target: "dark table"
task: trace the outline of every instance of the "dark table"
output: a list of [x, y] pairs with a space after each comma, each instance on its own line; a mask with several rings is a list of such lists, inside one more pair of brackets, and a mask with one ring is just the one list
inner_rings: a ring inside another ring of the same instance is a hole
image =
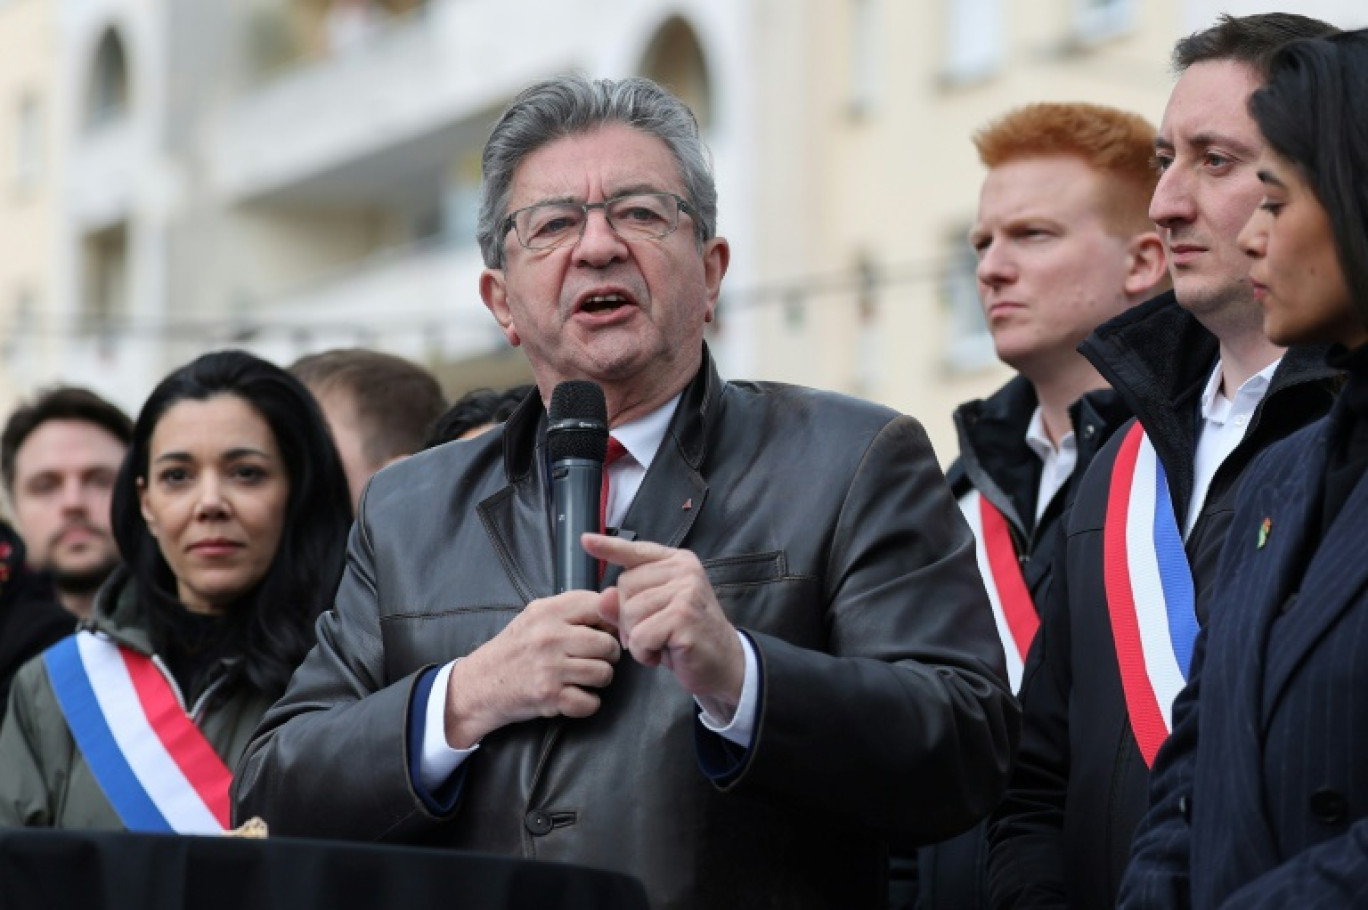
[[283, 838], [259, 839], [17, 829], [0, 829], [0, 910], [134, 910], [219, 910], [312, 910], [316, 908], [431, 908], [501, 908], [534, 910], [646, 910], [648, 904], [642, 883], [627, 875], [573, 866], [441, 850]]

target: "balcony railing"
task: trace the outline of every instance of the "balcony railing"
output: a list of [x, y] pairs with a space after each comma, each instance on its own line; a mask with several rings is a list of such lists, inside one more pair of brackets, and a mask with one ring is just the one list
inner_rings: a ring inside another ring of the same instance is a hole
[[124, 118], [102, 124], [97, 128], [79, 134], [70, 151], [70, 160], [66, 172], [69, 183], [69, 201], [72, 216], [83, 229], [91, 230], [102, 228], [128, 217], [139, 183], [139, 177], [146, 172], [148, 147], [145, 122]]
[[381, 253], [279, 296], [249, 303], [236, 316], [238, 340], [280, 352], [277, 356], [291, 359], [306, 350], [362, 345], [376, 347], [417, 358], [461, 359], [505, 344], [497, 326], [478, 296], [478, 277], [482, 266], [474, 247], [456, 247], [437, 239]]
[[259, 197], [282, 191], [364, 159], [370, 171], [386, 168], [386, 154], [396, 151], [389, 166], [403, 167], [405, 145], [475, 119], [481, 122], [535, 75], [581, 66], [585, 51], [585, 28], [561, 21], [584, 11], [585, 0], [536, 6], [539, 28], [520, 32], [516, 54], [492, 36], [507, 34], [506, 24], [524, 14], [527, 0], [436, 0], [413, 13], [368, 30], [346, 49], [316, 61], [296, 61], [250, 87], [224, 111], [212, 147], [214, 180], [228, 198]]

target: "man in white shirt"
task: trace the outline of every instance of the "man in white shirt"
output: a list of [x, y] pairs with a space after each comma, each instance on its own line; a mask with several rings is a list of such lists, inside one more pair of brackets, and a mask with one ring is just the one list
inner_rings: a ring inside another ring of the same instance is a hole
[[[1015, 690], [1038, 622], [1037, 600], [1046, 591], [1058, 525], [1076, 478], [1130, 413], [1077, 347], [1101, 323], [1160, 292], [1168, 281], [1162, 242], [1147, 212], [1157, 177], [1151, 163], [1154, 127], [1140, 116], [1114, 108], [1082, 103], [1038, 103], [1015, 109], [979, 131], [973, 140], [988, 172], [981, 189], [978, 213], [968, 238], [978, 257], [978, 291], [999, 358], [1020, 373], [990, 397], [963, 404], [954, 412], [961, 454], [946, 474], [976, 537], [976, 549]], [[951, 842], [920, 851], [914, 877], [904, 859], [892, 860], [892, 906], [967, 908], [986, 906], [984, 830], [980, 828]]]
[[1076, 348], [1100, 324], [1163, 290], [1168, 280], [1162, 242], [1147, 211], [1157, 178], [1151, 165], [1154, 127], [1138, 115], [1105, 106], [1079, 103], [1039, 103], [1016, 109], [978, 132], [973, 139], [988, 173], [981, 189], [978, 216], [967, 237], [978, 257], [977, 280], [985, 316], [999, 358], [1020, 374], [988, 399], [968, 402], [955, 412], [962, 453], [947, 475], [975, 530], [984, 529], [983, 509], [995, 510], [1008, 535], [1004, 542], [1015, 557], [1016, 577], [996, 579], [980, 534], [980, 564], [992, 596], [1014, 686], [1018, 685], [1029, 639], [1012, 637], [1001, 595], [1023, 583], [1033, 602], [1047, 582], [1053, 532], [1068, 496], [1065, 489], [1128, 414], [1099, 373]]
[[[966, 828], [991, 809], [1005, 780], [1018, 720], [969, 533], [917, 422], [872, 404], [793, 386], [721, 381], [702, 341], [729, 261], [728, 241], [716, 235], [716, 195], [693, 117], [679, 101], [649, 80], [597, 81], [564, 76], [529, 87], [504, 114], [486, 145], [480, 239], [486, 265], [480, 292], [510, 343], [525, 349], [540, 389], [501, 426], [473, 440], [426, 451], [374, 476], [362, 502], [335, 608], [320, 621], [318, 645], [263, 723], [235, 778], [238, 814], [263, 816], [273, 832], [392, 840], [589, 865], [639, 876], [655, 907], [880, 907], [886, 902], [886, 843], [894, 837], [927, 842]], [[553, 592], [544, 401], [565, 380], [593, 380], [605, 390], [609, 426], [625, 453], [609, 467], [608, 535], [584, 534], [585, 551], [608, 564], [601, 591]]]
[[1153, 146], [1161, 175], [1149, 209], [1166, 245], [1174, 291], [1134, 308], [1100, 327], [1080, 348], [1137, 416], [1115, 434], [1078, 483], [1020, 692], [1026, 726], [1011, 785], [991, 827], [989, 868], [994, 906], [1114, 906], [1136, 827], [1146, 808], [1149, 766], [1170, 728], [1172, 700], [1183, 685], [1242, 472], [1261, 449], [1327, 412], [1335, 383], [1319, 352], [1279, 349], [1267, 340], [1237, 235], [1264, 194], [1256, 169], [1263, 141], [1245, 106], [1274, 51], [1289, 40], [1332, 32], [1332, 27], [1301, 16], [1281, 13], [1230, 18], [1177, 43], [1173, 65], [1179, 75]]

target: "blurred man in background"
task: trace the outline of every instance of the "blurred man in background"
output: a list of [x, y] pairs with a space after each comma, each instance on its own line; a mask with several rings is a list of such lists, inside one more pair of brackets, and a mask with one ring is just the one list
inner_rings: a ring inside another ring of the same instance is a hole
[[110, 502], [113, 485], [131, 438], [132, 422], [120, 409], [89, 390], [73, 387], [58, 387], [43, 392], [13, 413], [0, 434], [0, 473], [13, 507], [16, 529], [26, 544], [28, 566], [50, 577], [61, 605], [81, 619], [88, 616], [95, 592], [120, 560], [110, 527]]
[[424, 368], [400, 357], [364, 349], [336, 349], [300, 358], [288, 369], [307, 386], [319, 402], [341, 456], [351, 492], [354, 513], [367, 482], [382, 467], [421, 450], [435, 420], [447, 409], [438, 380]]
[[454, 440], [472, 438], [505, 421], [533, 389], [533, 385], [518, 385], [502, 391], [485, 388], [473, 390], [462, 396], [433, 424], [424, 448], [429, 448]]

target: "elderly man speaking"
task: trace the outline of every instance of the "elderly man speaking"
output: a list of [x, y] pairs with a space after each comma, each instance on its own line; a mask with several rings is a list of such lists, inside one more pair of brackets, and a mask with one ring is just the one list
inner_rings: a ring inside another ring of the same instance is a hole
[[[1019, 722], [969, 534], [918, 422], [875, 405], [787, 385], [723, 382], [703, 341], [729, 261], [728, 241], [715, 235], [716, 193], [694, 117], [679, 100], [648, 80], [598, 81], [563, 76], [525, 89], [498, 122], [484, 152], [481, 295], [511, 344], [525, 348], [539, 387], [501, 429], [413, 457], [375, 477], [363, 498], [335, 608], [320, 620], [318, 644], [258, 731], [235, 784], [238, 816], [262, 815], [275, 832], [420, 844], [582, 864], [639, 876], [656, 907], [870, 907], [884, 904], [887, 840], [933, 841], [964, 829], [993, 808], [1003, 788]], [[607, 535], [584, 534], [582, 547], [605, 565], [602, 590], [555, 591], [546, 404], [568, 379], [601, 385], [613, 438], [605, 478]]]

